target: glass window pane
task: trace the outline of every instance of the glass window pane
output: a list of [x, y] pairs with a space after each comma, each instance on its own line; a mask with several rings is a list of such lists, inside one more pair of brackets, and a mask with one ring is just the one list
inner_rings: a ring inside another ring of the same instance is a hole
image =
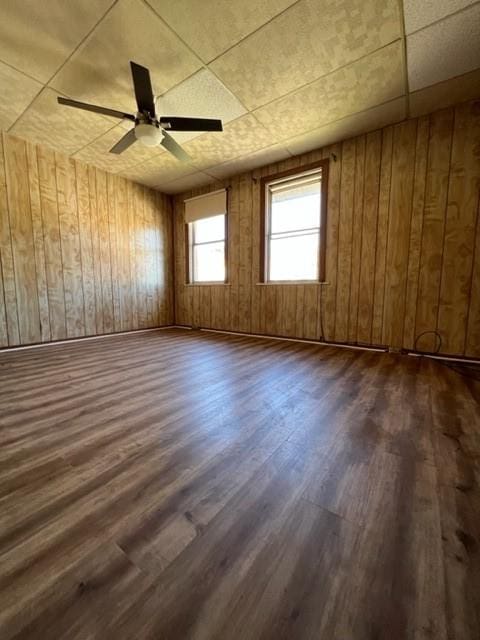
[[318, 280], [319, 233], [305, 235], [286, 238], [272, 238], [270, 241], [270, 246], [269, 257], [270, 261], [269, 280]]
[[225, 236], [225, 215], [219, 215], [208, 218], [205, 218], [194, 222], [194, 233], [195, 243], [218, 241], [219, 240], [224, 240]]
[[271, 197], [271, 233], [282, 232], [299, 229], [318, 228], [320, 225], [320, 198], [321, 196], [320, 183], [319, 181], [304, 187], [299, 186], [286, 190], [278, 192], [272, 192]]
[[225, 281], [225, 243], [222, 241], [216, 243], [193, 246], [193, 278], [194, 282], [202, 282]]

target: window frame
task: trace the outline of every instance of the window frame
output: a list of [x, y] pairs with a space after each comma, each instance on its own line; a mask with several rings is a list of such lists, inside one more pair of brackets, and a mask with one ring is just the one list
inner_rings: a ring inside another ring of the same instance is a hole
[[[211, 286], [216, 285], [223, 285], [228, 283], [228, 191], [227, 194], [227, 210], [224, 215], [224, 250], [225, 272], [225, 276], [223, 280], [204, 281], [194, 281], [194, 253], [193, 249], [195, 244], [200, 245], [221, 242], [220, 240], [198, 243], [194, 243], [194, 227], [195, 221], [189, 223], [185, 223], [185, 262], [186, 284], [198, 286], [207, 285]], [[214, 214], [203, 218], [214, 217], [223, 214]]]
[[[263, 284], [307, 284], [324, 283], [326, 276], [326, 241], [328, 185], [329, 159], [324, 159], [313, 163], [262, 177], [260, 181], [260, 243], [259, 282]], [[271, 195], [268, 189], [268, 184], [284, 179], [291, 179], [298, 176], [300, 179], [303, 175], [316, 170], [321, 170], [320, 191], [321, 189], [320, 210], [319, 253], [317, 278], [310, 280], [270, 280], [268, 270], [270, 230], [270, 205]]]

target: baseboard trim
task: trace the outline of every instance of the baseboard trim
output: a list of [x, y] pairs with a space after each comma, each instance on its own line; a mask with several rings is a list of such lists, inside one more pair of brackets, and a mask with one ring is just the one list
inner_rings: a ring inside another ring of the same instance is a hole
[[414, 357], [422, 357], [431, 359], [444, 361], [457, 362], [463, 364], [471, 364], [480, 365], [480, 358], [474, 359], [466, 357], [454, 356], [441, 355], [431, 354], [424, 354], [420, 352], [409, 351], [405, 354]]
[[82, 341], [95, 340], [125, 335], [156, 331], [175, 328], [175, 325], [162, 325], [162, 326], [150, 328], [123, 331], [91, 336], [86, 336], [64, 339], [65, 340], [52, 341], [41, 343], [35, 343], [27, 345], [20, 345], [0, 348], [0, 354], [16, 351], [48, 347], [53, 346], [59, 346]]
[[[258, 338], [268, 340], [278, 340], [325, 346], [331, 346], [348, 349], [368, 351], [379, 352], [384, 353], [388, 351], [387, 347], [362, 346], [331, 342], [287, 337], [243, 332], [239, 332], [206, 328], [198, 328], [199, 331], [231, 335], [235, 335]], [[178, 328], [184, 328], [192, 330], [192, 327], [186, 327], [178, 326]]]
[[297, 338], [265, 334], [258, 334], [238, 331], [222, 330], [205, 327], [193, 327], [189, 325], [173, 325], [172, 328], [182, 329], [190, 331], [195, 330], [207, 332], [234, 335], [245, 336], [271, 340], [281, 340], [326, 346], [334, 346], [340, 348], [371, 351], [385, 353], [389, 352], [418, 357], [424, 357], [468, 364], [480, 364], [480, 358], [478, 359], [459, 356], [451, 356], [436, 354], [416, 352], [402, 349], [395, 351], [390, 350], [388, 346], [380, 345], [355, 345], [346, 343]]
[[[126, 335], [172, 329], [178, 329], [190, 331], [198, 330], [204, 332], [250, 337], [267, 340], [276, 340], [318, 345], [325, 346], [333, 346], [339, 348], [385, 353], [389, 351], [388, 347], [380, 346], [370, 346], [354, 345], [343, 343], [322, 341], [310, 339], [294, 338], [290, 337], [234, 331], [213, 329], [200, 327], [196, 328], [189, 325], [170, 324], [151, 328], [131, 330], [91, 336], [86, 336], [62, 340], [0, 348], [0, 356], [4, 353], [14, 352], [22, 350], [41, 348], [52, 346], [59, 346], [72, 343], [91, 340], [96, 340]], [[423, 357], [431, 359], [445, 361], [479, 365], [480, 359], [433, 354], [429, 354], [412, 351], [401, 351], [402, 354], [414, 357]]]

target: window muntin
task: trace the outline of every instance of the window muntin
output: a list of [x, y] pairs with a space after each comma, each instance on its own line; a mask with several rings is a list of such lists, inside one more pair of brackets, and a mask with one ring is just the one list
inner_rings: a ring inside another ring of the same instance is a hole
[[226, 216], [223, 214], [201, 219], [189, 223], [190, 279], [192, 283], [213, 282], [225, 282], [226, 277], [225, 260]]
[[320, 263], [322, 220], [322, 171], [317, 169], [281, 179], [268, 181], [265, 185], [266, 211], [266, 223], [265, 252], [266, 260], [265, 269], [266, 281], [273, 282], [318, 281], [320, 276]]

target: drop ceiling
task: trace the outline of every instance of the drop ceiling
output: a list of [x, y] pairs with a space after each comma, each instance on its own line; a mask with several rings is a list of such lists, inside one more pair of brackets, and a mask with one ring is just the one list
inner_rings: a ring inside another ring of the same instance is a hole
[[[107, 0], [67, 2], [63, 0], [3, 2], [0, 29], [0, 128], [123, 176], [172, 194], [225, 177], [463, 100], [480, 97], [480, 2], [465, 0], [312, 0]], [[134, 107], [129, 65], [130, 59], [150, 68], [159, 114], [223, 118], [224, 133], [174, 133], [192, 159], [183, 165], [161, 148], [149, 149], [137, 144], [118, 157], [108, 151], [131, 124], [57, 105], [58, 95], [132, 112]]]

